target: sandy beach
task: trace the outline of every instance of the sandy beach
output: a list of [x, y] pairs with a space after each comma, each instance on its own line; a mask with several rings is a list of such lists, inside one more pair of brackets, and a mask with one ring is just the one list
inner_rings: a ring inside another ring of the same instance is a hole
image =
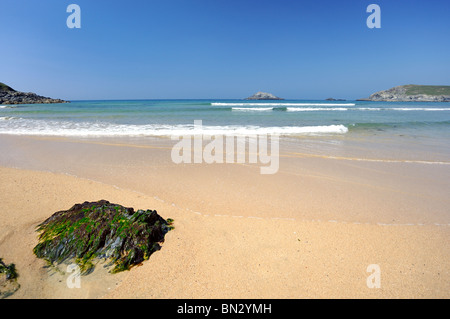
[[[265, 299], [278, 318], [296, 313], [275, 304], [293, 304], [300, 315], [306, 313], [297, 300], [314, 299], [450, 299], [450, 49], [449, 34], [450, 1], [379, 1], [370, 4], [359, 1], [140, 1], [132, 5], [117, 1], [81, 1], [77, 3], [2, 0], [0, 22], [2, 33], [0, 88], [0, 299], [52, 301], [56, 299], [113, 300], [115, 312], [121, 299], [149, 299], [167, 314], [228, 315], [239, 310], [220, 312], [218, 303], [254, 305], [243, 313], [260, 315]], [[187, 307], [188, 302], [212, 306]]]
[[[19, 274], [20, 289], [11, 298], [337, 298], [450, 298], [450, 222], [448, 211], [449, 168], [444, 165], [358, 161], [303, 154], [284, 149], [280, 153], [280, 172], [274, 175], [260, 175], [258, 166], [235, 164], [175, 164], [170, 161], [171, 144], [167, 140], [146, 142], [3, 136], [0, 141], [3, 153], [0, 162], [0, 190], [2, 201], [0, 225], [0, 255], [6, 263], [14, 263]], [[37, 243], [36, 226], [56, 211], [68, 209], [76, 203], [101, 199], [137, 209], [156, 209], [162, 217], [175, 219], [175, 229], [168, 233], [161, 249], [140, 266], [116, 275], [109, 274], [99, 265], [93, 274], [81, 277], [81, 288], [69, 289], [66, 282], [68, 274], [56, 273], [44, 268], [44, 262], [34, 256], [32, 249]], [[369, 265], [378, 265], [380, 272], [380, 288], [368, 287]]]

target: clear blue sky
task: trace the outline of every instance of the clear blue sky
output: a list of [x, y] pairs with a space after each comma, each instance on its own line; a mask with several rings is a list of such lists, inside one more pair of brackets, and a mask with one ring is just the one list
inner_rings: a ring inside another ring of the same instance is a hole
[[[365, 97], [376, 91], [404, 84], [450, 85], [450, 1], [382, 0], [303, 1], [299, 0], [131, 0], [125, 1], [103, 0], [0, 0], [0, 80], [18, 90], [64, 99], [227, 98], [244, 98], [260, 90], [269, 92], [288, 99], [323, 99], [329, 97], [353, 99]], [[66, 26], [67, 6], [73, 2], [81, 7], [81, 29], [70, 29]], [[381, 7], [381, 29], [368, 29], [366, 7], [373, 2]]]

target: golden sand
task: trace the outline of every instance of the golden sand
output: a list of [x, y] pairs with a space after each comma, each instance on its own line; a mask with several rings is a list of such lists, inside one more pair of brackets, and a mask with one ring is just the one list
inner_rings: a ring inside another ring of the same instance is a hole
[[[18, 272], [20, 288], [11, 298], [314, 298], [450, 298], [450, 228], [445, 209], [449, 203], [444, 195], [448, 171], [427, 166], [420, 169], [392, 164], [364, 163], [333, 159], [285, 156], [278, 175], [261, 176], [256, 167], [244, 165], [174, 165], [166, 161], [167, 148], [146, 148], [64, 141], [29, 139], [15, 145], [35, 146], [32, 169], [1, 167], [0, 256], [6, 264], [15, 263]], [[175, 219], [175, 229], [167, 234], [161, 249], [140, 266], [116, 275], [109, 274], [99, 265], [93, 274], [81, 277], [81, 288], [70, 289], [67, 284], [68, 275], [43, 268], [44, 262], [33, 255], [32, 250], [38, 241], [35, 226], [57, 211], [68, 209], [76, 203], [102, 199], [137, 209], [156, 209], [162, 217]], [[368, 266], [375, 264], [380, 268], [380, 288], [370, 288]], [[66, 154], [66, 149], [87, 151], [79, 153]], [[28, 167], [16, 157], [12, 162]], [[56, 174], [37, 170], [54, 170]]]

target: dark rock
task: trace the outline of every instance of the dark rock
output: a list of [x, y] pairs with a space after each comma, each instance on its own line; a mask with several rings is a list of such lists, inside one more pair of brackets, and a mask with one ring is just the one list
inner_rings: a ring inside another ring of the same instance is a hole
[[17, 281], [18, 274], [17, 273], [14, 264], [6, 265], [0, 257], [0, 299], [6, 298], [10, 296], [17, 291], [20, 287]]
[[26, 93], [17, 91], [6, 85], [0, 82], [0, 104], [6, 104], [10, 105], [15, 104], [42, 104], [65, 103], [70, 103], [60, 99], [53, 99], [48, 97], [40, 96], [34, 93]]
[[94, 269], [94, 260], [104, 260], [108, 261], [107, 267], [114, 265], [113, 273], [129, 269], [148, 259], [152, 253], [160, 249], [159, 243], [163, 243], [165, 234], [173, 228], [171, 219], [165, 220], [152, 210], [139, 210], [135, 212], [133, 208], [128, 208], [103, 200], [96, 202], [86, 202], [74, 205], [70, 210], [57, 212], [38, 226], [37, 232], [40, 232], [39, 242], [34, 249], [36, 256], [44, 259], [51, 264], [58, 264], [74, 259], [85, 275]]

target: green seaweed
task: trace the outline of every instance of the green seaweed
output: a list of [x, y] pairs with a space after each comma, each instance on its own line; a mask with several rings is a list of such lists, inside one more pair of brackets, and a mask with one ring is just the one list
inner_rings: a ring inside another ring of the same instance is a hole
[[15, 267], [15, 264], [6, 265], [3, 261], [1, 257], [0, 260], [0, 274], [4, 274], [6, 277], [6, 279], [10, 280], [18, 278], [18, 274]]
[[16, 269], [15, 265], [13, 264], [6, 265], [0, 257], [0, 299], [7, 298], [16, 292], [20, 287], [20, 286], [17, 280], [19, 276]]
[[95, 268], [94, 260], [99, 259], [109, 260], [108, 266], [115, 266], [110, 272], [115, 273], [126, 270], [147, 260], [153, 253], [161, 248], [159, 244], [163, 242], [165, 234], [173, 228], [173, 219], [164, 220], [153, 210], [136, 210], [128, 208], [102, 200], [98, 202], [77, 204], [67, 211], [57, 212], [38, 226], [37, 230], [40, 234], [38, 243], [33, 250], [37, 257], [42, 258], [53, 264], [59, 264], [72, 259], [79, 265], [83, 274], [88, 274]]

